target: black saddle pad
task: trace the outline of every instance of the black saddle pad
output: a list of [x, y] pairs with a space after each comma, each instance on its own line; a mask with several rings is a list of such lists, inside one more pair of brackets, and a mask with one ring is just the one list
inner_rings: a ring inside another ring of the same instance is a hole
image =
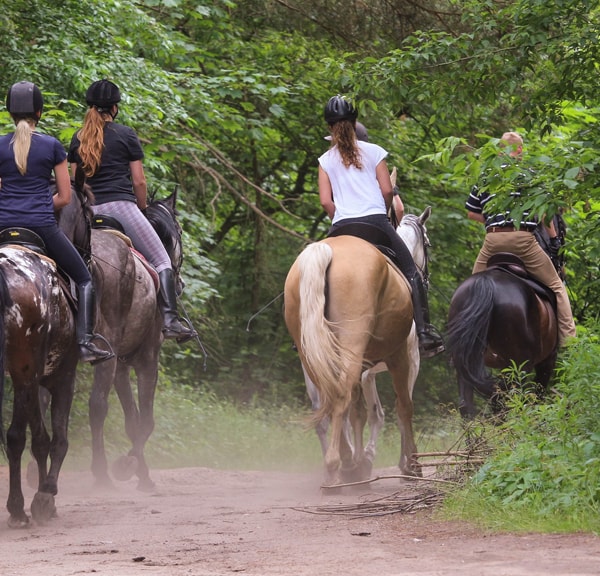
[[329, 232], [328, 237], [334, 237], [342, 235], [349, 235], [358, 237], [372, 244], [380, 246], [384, 246], [391, 249], [391, 243], [389, 238], [385, 232], [375, 225], [359, 222], [342, 225]]
[[400, 264], [392, 247], [391, 242], [386, 233], [377, 226], [371, 224], [360, 222], [356, 222], [340, 226], [330, 232], [327, 237], [335, 237], [344, 235], [348, 235], [358, 237], [374, 245], [382, 254], [391, 259], [400, 270], [401, 268]]

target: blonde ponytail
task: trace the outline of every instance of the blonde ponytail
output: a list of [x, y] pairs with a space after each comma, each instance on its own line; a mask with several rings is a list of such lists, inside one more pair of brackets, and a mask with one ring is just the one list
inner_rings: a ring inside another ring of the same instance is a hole
[[32, 120], [20, 119], [17, 124], [11, 143], [13, 146], [13, 151], [16, 165], [22, 176], [26, 174], [28, 157], [31, 145], [31, 141], [33, 130], [35, 124]]

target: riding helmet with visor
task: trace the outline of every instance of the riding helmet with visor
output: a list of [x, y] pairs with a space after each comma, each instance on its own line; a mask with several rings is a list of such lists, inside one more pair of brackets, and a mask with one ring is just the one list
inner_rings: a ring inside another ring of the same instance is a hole
[[9, 113], [14, 116], [37, 117], [41, 116], [43, 105], [43, 98], [40, 89], [33, 83], [26, 81], [21, 81], [12, 85], [8, 92], [6, 100], [6, 107]]
[[331, 97], [327, 103], [324, 110], [324, 118], [327, 123], [331, 125], [343, 120], [355, 121], [357, 117], [358, 113], [351, 103], [342, 96], [338, 94], [338, 95]]
[[106, 79], [102, 79], [94, 82], [90, 85], [86, 93], [86, 101], [89, 106], [95, 106], [104, 109], [110, 109], [113, 105], [118, 104], [121, 100], [121, 95], [118, 86]]

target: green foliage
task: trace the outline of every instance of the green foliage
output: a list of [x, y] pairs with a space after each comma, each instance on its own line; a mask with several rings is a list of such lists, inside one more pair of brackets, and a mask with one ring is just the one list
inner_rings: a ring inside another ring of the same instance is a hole
[[[287, 270], [307, 239], [320, 239], [329, 227], [317, 195], [317, 157], [326, 150], [322, 105], [332, 93], [343, 92], [355, 97], [371, 139], [389, 150], [388, 165], [398, 167], [400, 190], [408, 212], [419, 213], [428, 205], [434, 206], [428, 230], [432, 242], [430, 302], [433, 322], [442, 329], [453, 290], [469, 273], [484, 233], [465, 218], [464, 199], [487, 163], [495, 163], [494, 141], [504, 130], [521, 128], [527, 139], [527, 159], [535, 174], [530, 208], [539, 213], [566, 208], [569, 227], [567, 254], [568, 284], [578, 322], [599, 314], [598, 161], [600, 146], [596, 73], [598, 66], [598, 8], [591, 1], [573, 0], [488, 2], [445, 0], [421, 8], [408, 0], [278, 2], [274, 0], [145, 0], [136, 3], [124, 0], [16, 0], [5, 5], [0, 20], [4, 41], [0, 59], [3, 72], [0, 90], [25, 77], [40, 84], [47, 103], [40, 127], [66, 144], [83, 119], [85, 90], [90, 82], [104, 76], [118, 82], [123, 94], [119, 120], [137, 129], [143, 142], [150, 190], [164, 196], [179, 185], [179, 208], [185, 232], [185, 305], [209, 353], [206, 372], [201, 349], [166, 343], [162, 362], [168, 375], [239, 402], [304, 400], [302, 376], [282, 320], [280, 295]], [[423, 364], [417, 393], [424, 413], [455, 395], [449, 369], [441, 359]], [[9, 116], [0, 109], [0, 124], [9, 129]], [[247, 321], [260, 311], [247, 331]]]
[[[559, 362], [557, 380], [548, 399], [540, 403], [531, 394], [513, 392], [508, 399], [509, 411], [504, 422], [496, 430], [488, 429], [489, 441], [494, 447], [493, 455], [476, 473], [465, 490], [453, 497], [448, 504], [448, 510], [461, 514], [466, 513], [471, 520], [505, 529], [553, 531], [568, 530], [600, 530], [598, 515], [600, 508], [600, 424], [597, 416], [600, 410], [600, 367], [597, 360], [600, 349], [600, 342], [597, 336], [585, 333], [562, 352]], [[517, 524], [513, 524], [516, 518], [522, 518]], [[595, 325], [592, 330], [597, 332], [599, 326]]]

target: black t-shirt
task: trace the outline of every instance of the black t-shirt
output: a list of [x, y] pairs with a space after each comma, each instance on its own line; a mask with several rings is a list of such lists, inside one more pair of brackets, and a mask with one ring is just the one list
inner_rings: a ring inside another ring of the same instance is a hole
[[[143, 159], [144, 155], [138, 136], [132, 128], [113, 122], [107, 122], [104, 127], [104, 149], [102, 153], [100, 166], [94, 175], [88, 178], [87, 182], [91, 187], [95, 197], [97, 205], [118, 200], [136, 201], [132, 186], [129, 162]], [[78, 152], [80, 141], [76, 132], [71, 141], [67, 160], [72, 163], [81, 164], [81, 159]]]

